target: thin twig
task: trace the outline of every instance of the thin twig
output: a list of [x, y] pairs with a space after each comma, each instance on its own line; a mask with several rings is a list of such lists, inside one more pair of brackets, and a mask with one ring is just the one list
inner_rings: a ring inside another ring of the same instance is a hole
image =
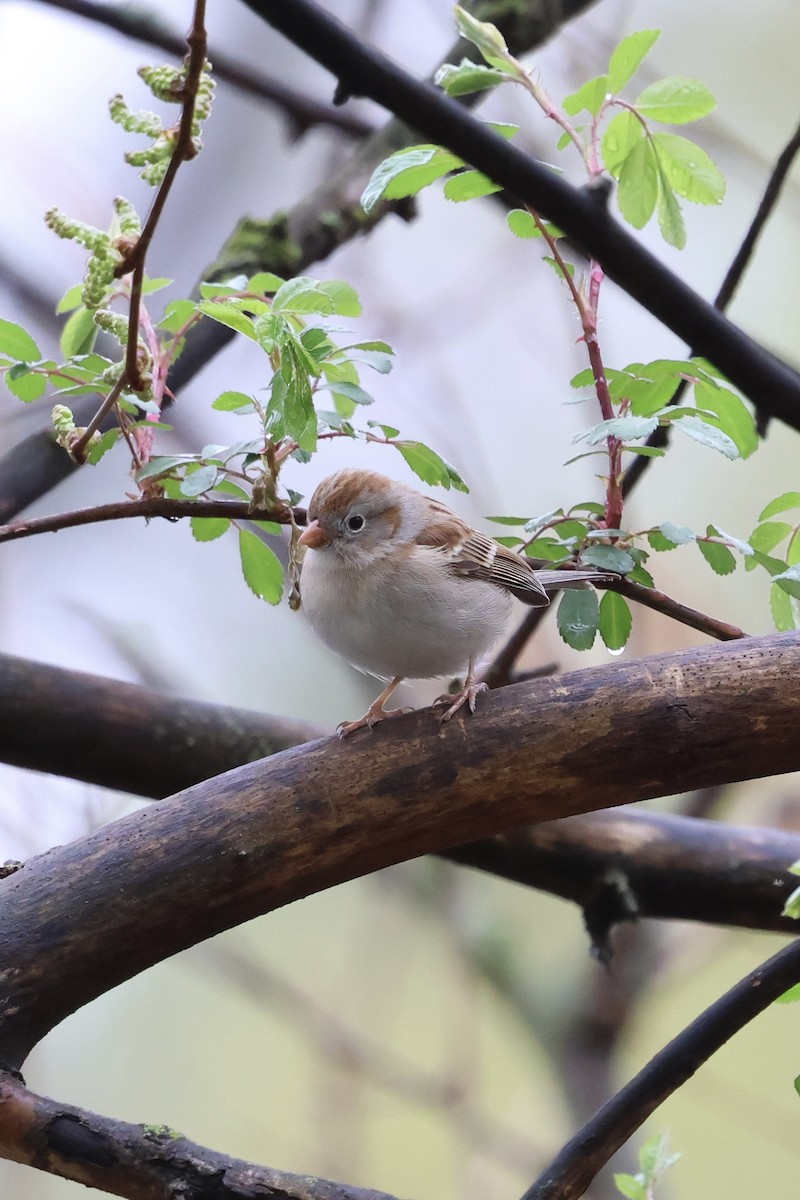
[[[316, 100], [212, 48], [208, 54], [213, 63], [215, 76], [244, 92], [273, 104], [281, 109], [288, 120], [294, 133], [301, 135], [314, 126], [328, 126], [355, 138], [367, 136], [374, 132], [374, 126], [362, 118]], [[124, 5], [95, 2], [91, 0], [39, 0], [50, 7], [76, 15], [113, 29], [127, 37], [159, 48], [181, 59], [185, 52], [185, 38], [169, 29], [150, 13]]]
[[89, 508], [60, 513], [49, 516], [14, 522], [0, 527], [0, 543], [75, 527], [122, 519], [159, 517], [174, 520], [184, 517], [224, 517], [231, 520], [267, 520], [282, 524], [291, 524], [292, 517], [297, 524], [306, 524], [306, 511], [302, 508], [289, 509], [286, 505], [267, 509], [255, 509], [243, 501], [220, 500], [178, 500], [161, 497], [151, 497], [128, 501], [116, 502]]
[[599, 1171], [657, 1107], [684, 1083], [724, 1044], [800, 979], [800, 940], [795, 940], [741, 980], [709, 1007], [651, 1059], [645, 1068], [598, 1111], [570, 1141], [524, 1195], [523, 1200], [575, 1200], [584, 1194]]
[[623, 577], [611, 583], [599, 583], [599, 587], [616, 592], [637, 603], [661, 613], [681, 623], [722, 641], [734, 640], [750, 636], [738, 627], [703, 613], [679, 602], [660, 591], [633, 582]]

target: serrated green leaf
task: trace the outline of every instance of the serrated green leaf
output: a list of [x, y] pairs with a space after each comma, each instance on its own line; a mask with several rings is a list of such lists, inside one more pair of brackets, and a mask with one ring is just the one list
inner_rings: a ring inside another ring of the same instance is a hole
[[793, 566], [800, 563], [800, 530], [795, 530], [788, 544], [786, 556], [788, 564]]
[[629, 607], [624, 598], [617, 593], [609, 590], [604, 593], [600, 600], [599, 609], [599, 631], [602, 639], [609, 650], [620, 650], [625, 646], [629, 638], [632, 626], [632, 615]]
[[763, 521], [775, 515], [788, 511], [796, 509], [800, 509], [800, 491], [789, 491], [777, 497], [765, 506], [759, 516], [759, 521]]
[[434, 77], [434, 83], [442, 88], [450, 97], [457, 97], [489, 89], [500, 83], [509, 81], [509, 75], [502, 71], [472, 62], [465, 57], [458, 65], [447, 63], [440, 67]]
[[188, 300], [177, 300], [169, 303], [165, 308], [164, 315], [158, 323], [156, 328], [169, 332], [176, 333], [185, 326], [198, 311], [198, 307], [195, 302]]
[[47, 389], [47, 378], [42, 374], [36, 373], [23, 364], [19, 364], [4, 372], [6, 384], [10, 392], [24, 403], [30, 403], [41, 397]]
[[770, 588], [770, 609], [773, 622], [777, 631], [791, 631], [796, 627], [795, 610], [791, 596], [777, 584], [772, 584]]
[[243, 529], [239, 531], [239, 546], [242, 569], [246, 583], [256, 596], [272, 604], [277, 604], [281, 599], [283, 588], [283, 571], [279, 560], [272, 550], [257, 536], [249, 530]]
[[655, 210], [659, 192], [659, 179], [658, 166], [655, 153], [649, 140], [640, 140], [632, 148], [623, 163], [619, 174], [618, 193], [618, 206], [625, 220], [635, 228], [640, 229], [649, 221]]
[[670, 522], [664, 522], [660, 524], [659, 529], [663, 536], [669, 540], [674, 545], [688, 544], [696, 540], [696, 535], [693, 531], [686, 527], [679, 526]]
[[69, 288], [64, 294], [57, 304], [55, 311], [57, 315], [61, 315], [66, 312], [70, 312], [82, 304], [83, 286], [82, 282]]
[[660, 122], [672, 124], [683, 124], [695, 121], [709, 114], [716, 106], [716, 101], [710, 91], [700, 81], [683, 77], [670, 77], [656, 81], [645, 88], [636, 99], [635, 106], [645, 117]]
[[181, 482], [180, 490], [182, 495], [190, 498], [198, 496], [213, 488], [218, 476], [218, 467], [212, 464], [200, 465], [196, 470], [187, 473]]
[[0, 318], [0, 354], [4, 354], [17, 361], [28, 362], [35, 362], [41, 360], [41, 353], [33, 337], [23, 328], [17, 324]]
[[190, 526], [192, 534], [196, 541], [207, 542], [215, 540], [223, 535], [231, 525], [229, 518], [221, 517], [204, 518], [198, 517], [190, 517]]
[[655, 588], [655, 583], [653, 577], [644, 567], [637, 565], [632, 572], [629, 573], [627, 577], [629, 581], [637, 583], [649, 588]]
[[303, 313], [319, 313], [325, 315], [331, 315], [335, 312], [333, 299], [322, 288], [317, 280], [304, 276], [296, 276], [281, 286], [273, 297], [271, 307], [273, 313], [285, 312], [294, 314]]
[[718, 451], [731, 460], [740, 459], [740, 453], [734, 441], [721, 430], [699, 418], [685, 417], [674, 422], [673, 428], [677, 429], [699, 443]]
[[211, 408], [220, 411], [235, 411], [240, 409], [253, 407], [253, 397], [237, 391], [225, 391], [218, 396], [212, 403]]
[[657, 211], [659, 227], [663, 238], [669, 244], [680, 250], [684, 249], [686, 244], [686, 230], [681, 209], [666, 172], [662, 170], [660, 176], [660, 184]]
[[375, 420], [367, 420], [367, 427], [370, 429], [380, 429], [386, 439], [392, 439], [398, 436], [400, 431], [393, 427], [386, 424], [383, 424]]
[[481, 172], [472, 169], [468, 169], [448, 179], [444, 186], [444, 194], [447, 199], [454, 202], [462, 202], [498, 192], [502, 190], [500, 185], [496, 184], [487, 176]]
[[196, 306], [196, 310], [211, 318], [217, 322], [245, 335], [252, 340], [257, 340], [254, 325], [252, 319], [238, 309], [221, 301], [203, 300]]
[[608, 76], [600, 75], [587, 81], [575, 92], [569, 95], [564, 99], [562, 107], [568, 115], [573, 116], [583, 111], [588, 111], [593, 118], [597, 116], [609, 91]]
[[694, 142], [678, 135], [667, 133], [654, 133], [653, 140], [660, 165], [672, 188], [680, 195], [693, 202], [708, 205], [720, 204], [724, 198], [726, 188], [724, 176], [708, 154]]
[[374, 403], [373, 397], [360, 385], [342, 381], [330, 385], [330, 390], [334, 397], [344, 397], [353, 404], [367, 406]]
[[598, 544], [590, 546], [581, 552], [581, 561], [604, 570], [609, 570], [623, 574], [630, 572], [635, 566], [634, 560], [629, 552], [618, 546]]
[[609, 91], [616, 94], [629, 82], [660, 35], [661, 31], [657, 29], [636, 31], [622, 40], [612, 53], [609, 65], [608, 78]]
[[437, 146], [429, 144], [410, 147], [396, 152], [380, 163], [373, 173], [361, 197], [361, 205], [368, 214], [381, 198], [398, 199], [415, 194], [444, 175], [464, 165], [461, 159]]
[[613, 418], [601, 422], [589, 429], [578, 434], [573, 437], [573, 442], [584, 441], [591, 445], [595, 445], [612, 437], [625, 441], [647, 438], [658, 426], [659, 422], [655, 417], [627, 416]]
[[330, 299], [333, 305], [332, 312], [337, 315], [359, 317], [362, 313], [362, 306], [356, 289], [346, 281], [338, 280], [328, 280], [318, 284], [318, 289]]
[[[732, 552], [725, 546], [718, 543], [702, 541], [697, 541], [697, 545], [703, 557], [717, 575], [727, 575], [733, 572], [736, 566], [736, 560]], [[713, 527], [709, 527], [709, 536], [714, 536]]]
[[577, 650], [588, 650], [593, 645], [599, 623], [599, 605], [597, 595], [593, 588], [578, 588], [564, 591], [559, 604], [557, 618], [559, 634], [568, 645]]
[[248, 282], [247, 278], [243, 273], [222, 281], [205, 281], [201, 282], [198, 289], [202, 298], [209, 299], [234, 295], [245, 290]]
[[664, 449], [648, 446], [622, 446], [622, 453], [629, 453], [646, 457], [663, 457], [665, 453]]
[[270, 431], [277, 439], [288, 437], [297, 442], [299, 448], [312, 454], [317, 444], [317, 419], [313, 404], [313, 396], [307, 373], [298, 364], [294, 349], [294, 343], [290, 340], [282, 350], [281, 368], [273, 377], [270, 387], [270, 399], [267, 409], [267, 421]]
[[756, 526], [749, 540], [754, 550], [769, 553], [792, 532], [793, 526], [785, 522], [768, 522]]
[[[776, 999], [775, 1003], [782, 1004], [797, 1002], [800, 998], [800, 984], [796, 984]], [[798, 1088], [798, 1082], [800, 1082], [800, 1076], [795, 1079], [794, 1084], [795, 1089], [800, 1095], [800, 1088]], [[791, 916], [796, 915], [785, 911], [783, 915]], [[800, 915], [800, 907], [797, 914]]]
[[506, 219], [509, 229], [516, 237], [523, 238], [532, 238], [540, 236], [535, 220], [529, 212], [523, 209], [515, 209], [508, 212]]
[[[792, 919], [800, 920], [800, 887], [794, 889], [785, 902], [781, 914]], [[798, 997], [800, 997], [800, 983], [793, 990], [798, 989]]]
[[455, 11], [456, 24], [460, 34], [477, 48], [489, 65], [508, 75], [517, 75], [517, 67], [509, 61], [510, 57], [506, 43], [500, 31], [492, 24], [480, 21], [460, 6], [456, 6]]
[[603, 160], [606, 170], [616, 179], [625, 161], [635, 146], [645, 139], [645, 131], [642, 122], [628, 109], [613, 117], [607, 126], [603, 136], [601, 146]]
[[98, 438], [91, 441], [87, 449], [86, 456], [86, 461], [91, 465], [96, 465], [104, 456], [109, 451], [115, 446], [121, 435], [121, 428], [115, 427], [107, 431]]
[[427, 484], [441, 486], [447, 489], [453, 488], [467, 493], [468, 489], [461, 477], [450, 464], [428, 446], [420, 442], [404, 440], [396, 440], [391, 443], [397, 448], [412, 471]]
[[141, 482], [150, 478], [155, 478], [178, 467], [197, 461], [197, 455], [175, 455], [173, 456], [154, 456], [141, 468], [136, 473], [136, 481]]

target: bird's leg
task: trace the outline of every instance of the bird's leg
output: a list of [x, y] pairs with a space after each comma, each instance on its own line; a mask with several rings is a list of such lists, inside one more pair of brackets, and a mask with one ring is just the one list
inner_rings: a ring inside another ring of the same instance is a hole
[[475, 660], [470, 660], [467, 676], [463, 688], [454, 695], [446, 693], [435, 700], [433, 705], [444, 704], [450, 705], [440, 718], [440, 724], [447, 723], [466, 703], [470, 712], [474, 713], [476, 706], [477, 696], [481, 693], [489, 690], [486, 682], [475, 682]]
[[343, 722], [337, 727], [338, 736], [342, 739], [359, 729], [365, 727], [372, 729], [374, 725], [385, 719], [402, 715], [413, 710], [409, 706], [386, 711], [384, 706], [396, 688], [402, 681], [405, 676], [395, 676], [371, 705], [366, 714], [357, 720], [350, 722]]

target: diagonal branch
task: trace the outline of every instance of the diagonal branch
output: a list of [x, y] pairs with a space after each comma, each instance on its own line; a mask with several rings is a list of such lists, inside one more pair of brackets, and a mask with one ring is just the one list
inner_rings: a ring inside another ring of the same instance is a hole
[[52, 1026], [90, 1000], [155, 963], [226, 928], [343, 881], [419, 855], [534, 823], [708, 785], [800, 769], [800, 740], [786, 735], [800, 717], [800, 699], [795, 682], [800, 663], [800, 634], [785, 634], [662, 655], [509, 687], [488, 697], [477, 716], [441, 730], [428, 710], [399, 719], [375, 733], [346, 743], [327, 738], [235, 770], [105, 827], [91, 836], [34, 858], [0, 885], [0, 967], [4, 996], [0, 1017], [0, 1060], [15, 1069]]
[[604, 271], [659, 320], [716, 365], [742, 391], [753, 398], [765, 412], [800, 430], [800, 376], [725, 318], [616, 223], [589, 193], [574, 187], [498, 135], [429, 84], [419, 82], [377, 50], [367, 46], [311, 0], [246, 0], [246, 4], [338, 78], [338, 93], [367, 96], [394, 113], [430, 141], [443, 145], [552, 221], [602, 264]]
[[651, 1113], [695, 1073], [715, 1052], [794, 984], [800, 981], [800, 940], [795, 940], [741, 980], [708, 1008], [651, 1059], [647, 1066], [600, 1109], [570, 1141], [524, 1195], [522, 1200], [576, 1200], [584, 1194], [599, 1171], [626, 1140], [641, 1126]]

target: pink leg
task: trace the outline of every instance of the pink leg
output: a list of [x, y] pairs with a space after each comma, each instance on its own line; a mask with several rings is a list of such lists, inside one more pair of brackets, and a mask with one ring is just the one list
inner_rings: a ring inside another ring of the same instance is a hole
[[377, 723], [385, 719], [402, 715], [413, 710], [407, 707], [386, 711], [384, 706], [396, 688], [403, 680], [404, 676], [395, 676], [372, 704], [365, 715], [357, 720], [349, 722], [342, 722], [337, 728], [338, 736], [342, 739], [347, 737], [358, 729], [366, 727], [371, 730]]
[[441, 725], [447, 722], [466, 705], [471, 713], [475, 712], [477, 696], [483, 692], [489, 690], [487, 684], [482, 682], [476, 682], [474, 677], [475, 669], [474, 661], [470, 661], [467, 677], [463, 688], [455, 695], [445, 694], [436, 699], [435, 704], [445, 704], [450, 705], [440, 718]]

